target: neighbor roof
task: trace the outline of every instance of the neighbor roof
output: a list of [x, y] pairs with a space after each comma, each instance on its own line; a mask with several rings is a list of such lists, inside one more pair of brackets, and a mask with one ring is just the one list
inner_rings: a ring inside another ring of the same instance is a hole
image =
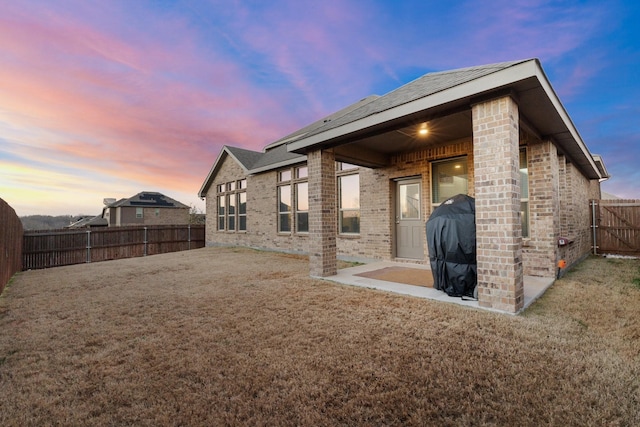
[[121, 199], [109, 205], [109, 207], [122, 207], [126, 206], [137, 207], [151, 207], [174, 208], [188, 208], [190, 207], [169, 197], [157, 192], [144, 191], [126, 199]]

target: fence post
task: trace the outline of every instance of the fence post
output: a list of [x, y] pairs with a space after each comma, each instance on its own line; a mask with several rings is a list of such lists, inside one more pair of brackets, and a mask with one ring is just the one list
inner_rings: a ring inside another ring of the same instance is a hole
[[188, 228], [188, 250], [192, 249], [191, 248], [191, 228], [189, 223]]
[[91, 261], [91, 253], [90, 255], [91, 245], [90, 237], [91, 231], [89, 230], [87, 230], [87, 244], [86, 248], [87, 250], [86, 263], [90, 263]]
[[144, 227], [144, 249], [143, 256], [147, 256], [147, 227]]

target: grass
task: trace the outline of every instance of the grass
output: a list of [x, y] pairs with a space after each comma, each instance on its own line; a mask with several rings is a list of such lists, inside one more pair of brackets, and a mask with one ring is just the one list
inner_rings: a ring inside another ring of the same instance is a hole
[[207, 248], [186, 252], [20, 273], [0, 301], [0, 425], [389, 425], [640, 425], [640, 290], [633, 283], [639, 272], [640, 261], [590, 258], [567, 274], [521, 316], [510, 316], [307, 278], [307, 259], [297, 256], [237, 249]]

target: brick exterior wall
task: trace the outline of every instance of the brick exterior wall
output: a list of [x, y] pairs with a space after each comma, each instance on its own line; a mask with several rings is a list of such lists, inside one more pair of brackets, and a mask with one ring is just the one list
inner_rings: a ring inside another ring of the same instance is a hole
[[560, 174], [557, 149], [550, 141], [540, 141], [525, 134], [524, 139], [526, 143], [529, 183], [529, 237], [523, 239], [523, 267], [525, 275], [548, 277], [554, 277], [556, 273], [557, 257], [556, 251], [560, 222], [559, 195], [559, 184]]
[[560, 182], [560, 228], [558, 237], [566, 237], [572, 242], [568, 245], [558, 248], [558, 259], [564, 259], [569, 267], [589, 254], [592, 249], [591, 216], [588, 199], [600, 197], [600, 186], [597, 180], [590, 181], [571, 163], [564, 156], [560, 156], [558, 162], [560, 170], [564, 172]]
[[504, 97], [476, 104], [472, 107], [475, 177], [478, 291], [479, 305], [510, 312], [518, 312], [524, 305], [521, 228], [519, 215], [520, 209], [519, 142], [519, 120], [517, 103], [510, 97]]

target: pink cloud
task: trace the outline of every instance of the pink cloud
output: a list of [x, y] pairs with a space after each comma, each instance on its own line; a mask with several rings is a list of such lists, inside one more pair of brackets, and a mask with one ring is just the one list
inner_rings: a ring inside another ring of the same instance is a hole
[[[80, 17], [63, 19], [51, 13], [44, 21], [17, 10], [0, 18], [0, 50], [6, 52], [0, 71], [0, 93], [3, 99], [3, 114], [16, 126], [41, 128], [60, 137], [53, 141], [31, 141], [31, 145], [50, 154], [57, 162], [98, 174], [117, 174], [120, 178], [187, 191], [196, 192], [221, 146], [226, 143], [256, 149], [284, 134], [282, 128], [291, 124], [270, 98], [242, 80], [244, 71], [222, 56], [213, 62], [202, 58], [188, 28], [182, 28], [179, 38], [170, 32], [164, 40], [150, 40], [149, 36], [136, 34], [136, 43], [120, 38], [118, 31], [107, 32], [84, 23]], [[181, 23], [162, 23], [165, 30]], [[273, 115], [268, 122], [264, 116], [265, 108]]]

